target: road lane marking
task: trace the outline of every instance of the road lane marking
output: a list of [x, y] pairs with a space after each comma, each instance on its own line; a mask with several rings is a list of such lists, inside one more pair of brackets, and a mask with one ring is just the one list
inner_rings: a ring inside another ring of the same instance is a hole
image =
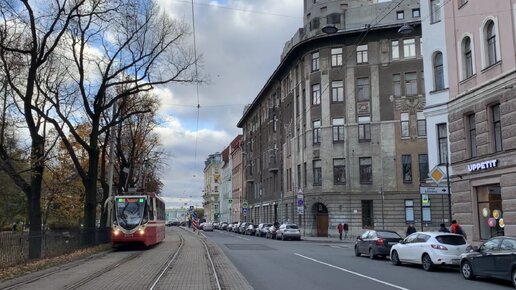
[[297, 253], [293, 253], [298, 256], [312, 261], [324, 265], [343, 271], [354, 275], [374, 281], [394, 288], [402, 290], [411, 290], [408, 288], [406, 288], [393, 284], [362, 274], [342, 268], [334, 265], [317, 260]]

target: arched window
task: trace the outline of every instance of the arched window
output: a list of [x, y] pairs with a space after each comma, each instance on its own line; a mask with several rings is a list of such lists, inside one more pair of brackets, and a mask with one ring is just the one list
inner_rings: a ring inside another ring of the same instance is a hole
[[471, 40], [469, 37], [465, 37], [463, 41], [463, 47], [462, 45], [463, 53], [463, 57], [464, 67], [463, 65], [464, 73], [464, 79], [466, 79], [472, 76], [473, 74], [473, 60], [471, 44]]
[[486, 36], [487, 52], [488, 66], [495, 64], [497, 62], [496, 47], [496, 35], [495, 26], [493, 21], [489, 21], [486, 25]]
[[444, 89], [445, 85], [444, 84], [444, 79], [443, 60], [443, 56], [441, 52], [437, 52], [434, 56], [433, 64], [434, 76], [434, 86], [435, 90], [439, 90]]

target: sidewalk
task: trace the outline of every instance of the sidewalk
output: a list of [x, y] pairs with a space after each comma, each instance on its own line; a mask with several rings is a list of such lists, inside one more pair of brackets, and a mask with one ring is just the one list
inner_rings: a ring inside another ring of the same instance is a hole
[[318, 237], [302, 236], [301, 240], [309, 242], [328, 243], [354, 243], [355, 241], [356, 240], [348, 236], [348, 238], [347, 239], [339, 240], [339, 238], [337, 237]]

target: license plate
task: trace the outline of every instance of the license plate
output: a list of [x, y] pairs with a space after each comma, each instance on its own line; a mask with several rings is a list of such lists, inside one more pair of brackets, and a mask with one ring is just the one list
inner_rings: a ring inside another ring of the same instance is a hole
[[125, 234], [125, 237], [128, 238], [132, 238], [133, 236], [133, 234]]

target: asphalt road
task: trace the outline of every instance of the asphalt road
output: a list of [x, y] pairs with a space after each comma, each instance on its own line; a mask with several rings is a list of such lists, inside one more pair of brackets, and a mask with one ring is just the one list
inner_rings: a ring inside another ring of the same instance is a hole
[[465, 280], [460, 273], [458, 268], [440, 268], [432, 272], [426, 272], [418, 265], [393, 266], [389, 260], [371, 260], [365, 256], [355, 257], [353, 251], [353, 244], [342, 244], [301, 241], [280, 241], [219, 231], [203, 233], [210, 239], [218, 244], [237, 268], [255, 289], [371, 289], [378, 290], [382, 289], [417, 290], [457, 289], [484, 290], [513, 289], [510, 282], [488, 279], [483, 279], [472, 281]]

